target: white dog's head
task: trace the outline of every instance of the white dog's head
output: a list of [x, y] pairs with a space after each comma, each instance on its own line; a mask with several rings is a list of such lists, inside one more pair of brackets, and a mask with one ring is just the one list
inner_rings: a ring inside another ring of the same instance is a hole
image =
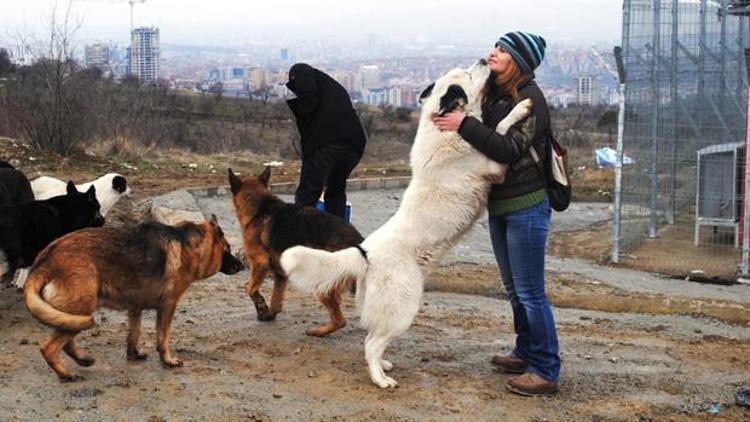
[[490, 74], [490, 70], [485, 60], [481, 59], [467, 69], [458, 68], [451, 70], [425, 89], [421, 94], [419, 99], [422, 106], [422, 114], [430, 116], [435, 113], [442, 115], [459, 108], [470, 114], [478, 112], [479, 106], [479, 95]]
[[101, 176], [97, 182], [100, 180], [105, 185], [107, 189], [111, 189], [113, 195], [126, 196], [131, 195], [131, 190], [128, 184], [126, 179], [122, 175], [115, 173], [110, 173], [103, 176]]
[[101, 213], [106, 216], [108, 212], [120, 198], [131, 194], [131, 190], [126, 179], [122, 175], [115, 173], [110, 173], [100, 177], [91, 183], [90, 184], [96, 187], [96, 195], [101, 207]]

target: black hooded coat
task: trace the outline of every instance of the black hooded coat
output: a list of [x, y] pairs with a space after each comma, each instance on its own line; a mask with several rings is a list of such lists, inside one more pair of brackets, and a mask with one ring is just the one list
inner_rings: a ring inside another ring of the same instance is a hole
[[290, 69], [288, 87], [297, 97], [287, 102], [296, 119], [296, 123], [301, 137], [302, 155], [306, 156], [323, 146], [334, 143], [347, 145], [361, 155], [364, 151], [366, 140], [365, 134], [346, 89], [327, 74], [304, 63], [297, 63]]

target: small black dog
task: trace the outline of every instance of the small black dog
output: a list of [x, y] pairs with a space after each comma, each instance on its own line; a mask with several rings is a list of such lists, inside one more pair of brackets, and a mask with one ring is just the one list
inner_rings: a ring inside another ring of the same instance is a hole
[[74, 184], [70, 181], [67, 186], [67, 194], [42, 201], [34, 201], [24, 205], [0, 207], [0, 279], [7, 281], [13, 277], [16, 269], [31, 266], [37, 254], [54, 240], [65, 234], [87, 227], [98, 227], [104, 225], [104, 219], [100, 213], [100, 206], [97, 200], [93, 186], [85, 193], [78, 192]]

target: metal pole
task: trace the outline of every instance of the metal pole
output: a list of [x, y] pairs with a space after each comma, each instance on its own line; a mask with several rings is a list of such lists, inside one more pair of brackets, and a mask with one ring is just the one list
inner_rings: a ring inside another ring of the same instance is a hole
[[[698, 74], [698, 107], [702, 108], [706, 104], [705, 93], [705, 84], [706, 50], [707, 24], [707, 0], [700, 0], [700, 10], [699, 8], [700, 18], [699, 51]], [[698, 150], [704, 142], [703, 137], [705, 132], [704, 124], [705, 120], [703, 117], [704, 113], [704, 109], [698, 109], [696, 114], [698, 119], [698, 127], [700, 131], [700, 135]]]
[[[617, 138], [615, 170], [614, 206], [613, 215], [613, 244], [611, 252], [611, 261], [615, 263], [619, 263], [622, 202], [621, 198], [622, 194], [622, 170], [624, 139], [625, 113], [626, 85], [625, 83], [626, 79], [623, 57], [623, 52], [621, 47], [615, 47], [614, 52], [617, 64], [618, 78], [620, 82], [619, 89], [618, 135]], [[629, 23], [624, 18], [625, 24]]]
[[[745, 22], [746, 18], [743, 16], [738, 16], [738, 25], [737, 46], [738, 58], [740, 65], [737, 66], [736, 85], [736, 98], [740, 101], [743, 97], [745, 91], [744, 76], [743, 70], [741, 64], [744, 60], [744, 48], [746, 47], [745, 38]], [[743, 127], [737, 125], [737, 133], [732, 137], [738, 139], [743, 139], [744, 137]]]
[[660, 106], [660, 90], [659, 59], [661, 47], [661, 0], [654, 0], [653, 5], [653, 26], [652, 55], [651, 74], [653, 90], [653, 106], [651, 126], [651, 139], [652, 143], [651, 154], [651, 167], [650, 171], [651, 185], [650, 216], [649, 237], [654, 239], [657, 235], [658, 213], [658, 193], [659, 189], [658, 170], [658, 154]]
[[[750, 274], [750, 195], [748, 195], [748, 187], [750, 187], [750, 86], [748, 92], [745, 138], [745, 151], [744, 174], [743, 199], [743, 214], [744, 219], [743, 230], [742, 257], [741, 270], [742, 274]], [[745, 48], [745, 63], [749, 81], [750, 79], [750, 49]]]
[[678, 91], [678, 71], [679, 49], [679, 1], [672, 0], [672, 9], [671, 13], [672, 25], [671, 38], [672, 36], [671, 51], [670, 75], [672, 122], [670, 145], [670, 155], [669, 202], [668, 223], [671, 225], [675, 224], [677, 206], [676, 201], [677, 154], [678, 125], [678, 121], [677, 117], [679, 108], [678, 105], [679, 100]]
[[[721, 2], [719, 14], [720, 22], [720, 39], [719, 46], [721, 50], [720, 53], [720, 62], [719, 89], [718, 107], [722, 114], [726, 112], [727, 84], [727, 55], [728, 51], [727, 34], [727, 18], [728, 0], [722, 0]], [[721, 143], [727, 143], [730, 136], [730, 129], [725, 126], [721, 136]]]

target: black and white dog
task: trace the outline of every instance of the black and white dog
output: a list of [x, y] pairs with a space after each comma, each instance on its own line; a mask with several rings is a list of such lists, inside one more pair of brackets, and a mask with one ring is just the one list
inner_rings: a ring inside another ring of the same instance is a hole
[[[97, 199], [101, 207], [101, 215], [106, 216], [109, 211], [121, 197], [130, 195], [131, 191], [126, 179], [122, 175], [115, 173], [109, 173], [93, 181], [75, 186], [78, 190], [84, 192], [88, 190], [91, 185], [95, 187]], [[38, 200], [45, 200], [60, 195], [64, 195], [66, 191], [66, 183], [53, 177], [43, 176], [31, 181], [31, 186], [34, 196]]]

